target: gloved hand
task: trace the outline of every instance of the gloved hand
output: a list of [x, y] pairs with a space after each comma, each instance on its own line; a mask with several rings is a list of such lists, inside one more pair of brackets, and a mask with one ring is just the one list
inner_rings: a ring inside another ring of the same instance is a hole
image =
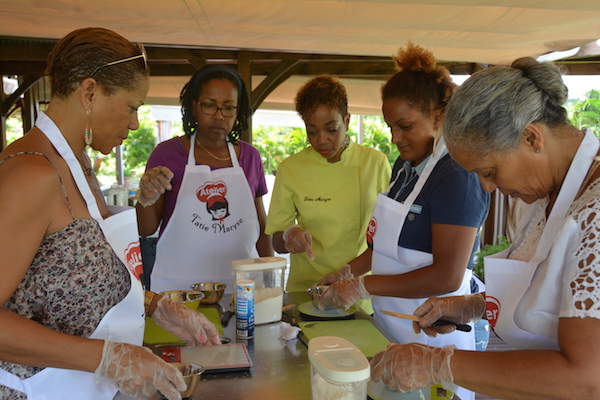
[[318, 308], [324, 310], [327, 304], [328, 303], [337, 308], [342, 308], [347, 310], [349, 308], [358, 301], [362, 299], [370, 299], [371, 297], [370, 293], [366, 290], [364, 282], [364, 276], [360, 276], [359, 278], [352, 278], [336, 282], [329, 286], [323, 291]]
[[102, 355], [101, 361], [95, 372], [95, 379], [99, 381], [107, 379], [113, 382], [122, 393], [133, 397], [144, 398], [153, 396], [157, 390], [164, 396], [170, 400], [181, 400], [180, 391], [185, 390], [186, 386], [180, 371], [154, 354], [147, 348], [125, 343], [119, 343], [105, 340]]
[[298, 225], [294, 225], [287, 228], [283, 233], [282, 237], [284, 241], [284, 245], [287, 250], [291, 253], [297, 254], [298, 253], [306, 252], [308, 256], [311, 260], [314, 260], [314, 254], [311, 248], [312, 244], [312, 236], [308, 232], [304, 230]]
[[158, 302], [155, 310], [151, 317], [154, 322], [162, 328], [172, 333], [176, 336], [186, 341], [189, 346], [197, 346], [205, 344], [210, 345], [220, 344], [219, 334], [217, 328], [200, 312], [191, 309], [179, 303], [173, 301], [167, 298], [161, 297]]
[[139, 189], [137, 193], [138, 202], [145, 207], [154, 204], [166, 190], [171, 190], [172, 187], [170, 182], [174, 175], [172, 171], [168, 168], [163, 166], [158, 166], [146, 171], [140, 179]]
[[479, 292], [475, 294], [437, 298], [433, 296], [427, 300], [415, 310], [414, 314], [422, 318], [419, 322], [413, 322], [413, 329], [418, 334], [421, 330], [430, 337], [436, 337], [438, 333], [445, 334], [450, 333], [455, 330], [455, 325], [433, 326], [431, 325], [441, 318], [460, 324], [466, 324], [469, 322], [474, 322], [482, 318], [485, 312], [486, 308], [485, 296]]
[[444, 389], [456, 393], [457, 387], [453, 382], [453, 376], [450, 367], [450, 360], [454, 353], [455, 346], [451, 345], [441, 348], [428, 346], [416, 343], [402, 344], [395, 344], [389, 343], [387, 349], [376, 354], [371, 361], [371, 379], [377, 383], [381, 377], [385, 385], [390, 389], [403, 393], [410, 392], [426, 387], [441, 383]]
[[341, 280], [354, 278], [354, 274], [351, 271], [351, 266], [348, 264], [343, 265], [338, 271], [327, 274], [318, 282], [317, 282], [315, 286], [319, 286], [330, 285]]

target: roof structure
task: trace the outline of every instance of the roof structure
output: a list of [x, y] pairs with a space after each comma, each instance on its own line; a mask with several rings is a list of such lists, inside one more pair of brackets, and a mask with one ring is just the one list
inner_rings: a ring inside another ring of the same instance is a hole
[[344, 1], [310, 0], [119, 0], [88, 1], [60, 0], [42, 3], [38, 0], [0, 0], [0, 74], [26, 76], [31, 80], [43, 70], [47, 54], [55, 41], [74, 29], [89, 26], [100, 26], [115, 30], [132, 41], [145, 43], [151, 61], [152, 79], [149, 102], [155, 104], [176, 104], [179, 92], [193, 71], [206, 63], [230, 64], [239, 71], [252, 88], [253, 106], [274, 109], [290, 109], [296, 89], [309, 77], [321, 73], [339, 74], [348, 89], [352, 113], [367, 113], [379, 112], [379, 88], [384, 80], [395, 71], [391, 56], [410, 40], [433, 51], [437, 58], [455, 74], [468, 74], [491, 65], [506, 64], [521, 56], [537, 56], [580, 47], [578, 54], [564, 62], [569, 74], [600, 74], [600, 60], [595, 42], [600, 36], [600, 2], [596, 0], [456, 0], [452, 1], [440, 0], [348, 0]]

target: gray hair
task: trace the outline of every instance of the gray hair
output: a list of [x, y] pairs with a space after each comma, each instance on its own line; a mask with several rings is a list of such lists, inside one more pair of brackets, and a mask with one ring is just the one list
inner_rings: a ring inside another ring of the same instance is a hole
[[510, 67], [500, 66], [476, 72], [457, 90], [446, 109], [443, 130], [445, 140], [449, 148], [459, 148], [479, 156], [494, 152], [509, 152], [516, 149], [520, 141], [523, 130], [531, 123], [543, 123], [551, 127], [569, 124], [566, 111], [562, 106], [568, 100], [568, 90], [563, 81], [559, 69], [549, 61], [541, 63], [532, 58], [526, 57], [515, 60]]

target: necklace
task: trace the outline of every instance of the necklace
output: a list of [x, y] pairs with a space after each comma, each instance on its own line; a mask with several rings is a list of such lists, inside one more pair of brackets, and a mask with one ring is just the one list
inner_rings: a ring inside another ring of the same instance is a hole
[[82, 168], [84, 173], [87, 177], [91, 177], [93, 171], [91, 167], [89, 167], [84, 163], [82, 158], [76, 157], [80, 164]]
[[197, 144], [211, 156], [215, 159], [222, 161], [227, 161], [231, 159], [231, 157], [229, 156], [225, 158], [219, 157], [215, 155], [203, 146], [199, 141], [197, 137], [196, 138], [195, 140]]
[[594, 159], [593, 163], [586, 177], [577, 194], [576, 198], [578, 198], [583, 192], [586, 188], [590, 180], [594, 174], [596, 170], [600, 164], [600, 156], [595, 156]]

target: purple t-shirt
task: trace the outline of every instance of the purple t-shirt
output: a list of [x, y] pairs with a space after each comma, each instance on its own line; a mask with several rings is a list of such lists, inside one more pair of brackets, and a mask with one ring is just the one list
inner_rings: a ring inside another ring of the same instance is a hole
[[[161, 232], [170, 219], [173, 213], [178, 193], [180, 189], [184, 173], [185, 166], [188, 159], [188, 152], [182, 143], [180, 136], [166, 141], [159, 143], [150, 156], [146, 166], [146, 170], [159, 166], [165, 166], [175, 174], [171, 182], [172, 190], [165, 192], [165, 201], [163, 215], [163, 219], [160, 226]], [[261, 197], [268, 192], [266, 184], [261, 156], [258, 150], [246, 142], [238, 141], [241, 147], [240, 151], [239, 162], [240, 166], [245, 174], [251, 190], [255, 198]], [[222, 167], [211, 167], [211, 170], [218, 169]], [[197, 166], [202, 164], [196, 162]]]

